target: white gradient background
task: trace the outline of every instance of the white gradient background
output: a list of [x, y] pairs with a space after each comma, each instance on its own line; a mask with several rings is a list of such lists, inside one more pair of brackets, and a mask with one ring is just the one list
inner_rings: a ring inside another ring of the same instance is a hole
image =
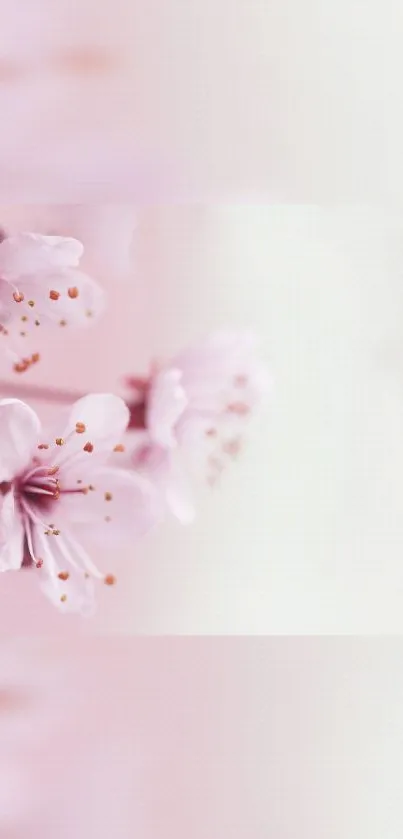
[[[284, 638], [280, 639], [108, 639], [72, 643], [45, 641], [3, 641], [0, 650], [0, 712], [2, 795], [0, 802], [0, 836], [5, 839], [82, 839], [91, 835], [104, 839], [261, 839], [397, 839], [403, 831], [401, 796], [403, 721], [403, 642], [399, 639]], [[15, 806], [10, 776], [20, 794], [20, 807]]]
[[0, 0], [0, 111], [3, 119], [0, 140], [1, 191], [5, 201], [73, 201], [132, 200], [143, 203], [167, 201], [284, 201], [401, 202], [403, 191], [403, 126], [401, 88], [402, 69], [403, 9], [397, 0], [313, 0], [147, 0], [57, 0], [22, 0], [16, 5]]
[[[94, 622], [59, 617], [37, 592], [35, 574], [5, 575], [0, 582], [0, 626], [6, 631], [24, 631], [190, 634], [394, 633], [402, 631], [403, 555], [402, 433], [403, 395], [403, 343], [401, 332], [403, 309], [403, 214], [366, 207], [220, 207], [151, 208], [138, 211], [131, 278], [119, 282], [106, 273], [102, 278], [112, 296], [108, 317], [91, 332], [64, 334], [66, 344], [54, 342], [42, 364], [21, 382], [62, 383], [67, 387], [89, 390], [117, 389], [121, 374], [145, 370], [151, 356], [165, 357], [209, 330], [224, 325], [254, 328], [262, 335], [263, 353], [277, 381], [272, 406], [253, 426], [243, 458], [227, 473], [218, 492], [200, 494], [198, 522], [186, 529], [171, 521], [123, 554], [98, 558], [117, 571], [120, 583], [114, 590], [100, 588], [98, 616]], [[51, 408], [37, 405], [45, 417]]]

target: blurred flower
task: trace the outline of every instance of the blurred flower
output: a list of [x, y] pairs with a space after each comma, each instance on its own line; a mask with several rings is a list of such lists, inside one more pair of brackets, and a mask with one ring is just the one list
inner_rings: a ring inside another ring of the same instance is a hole
[[4, 239], [0, 244], [0, 335], [6, 350], [13, 360], [15, 372], [23, 372], [40, 359], [35, 346], [36, 331], [40, 326], [77, 327], [87, 326], [102, 311], [104, 304], [104, 295], [100, 287], [89, 277], [77, 269], [83, 252], [83, 246], [78, 240], [54, 236], [45, 236], [29, 233], [24, 233]]
[[83, 544], [87, 535], [102, 544], [114, 544], [123, 538], [130, 540], [145, 533], [153, 524], [156, 518], [155, 494], [149, 482], [133, 473], [106, 465], [109, 455], [117, 447], [129, 421], [129, 410], [119, 397], [103, 394], [83, 397], [70, 409], [63, 434], [59, 437], [42, 436], [39, 418], [29, 406], [19, 400], [9, 399], [0, 401], [0, 571], [17, 570], [24, 564], [36, 565], [44, 593], [63, 611], [92, 612], [94, 599], [93, 578], [102, 579], [108, 585], [114, 584], [115, 578], [101, 573], [91, 560]]
[[173, 359], [169, 365], [154, 370], [148, 379], [129, 378], [128, 384], [136, 394], [129, 404], [131, 416], [127, 438], [131, 466], [149, 476], [158, 488], [169, 510], [183, 522], [191, 521], [195, 515], [188, 481], [188, 471], [203, 474], [210, 485], [214, 485], [228, 462], [237, 457], [241, 449], [246, 425], [260, 404], [270, 382], [266, 369], [257, 357], [255, 336], [245, 333], [219, 332], [211, 335], [204, 343], [186, 350]]

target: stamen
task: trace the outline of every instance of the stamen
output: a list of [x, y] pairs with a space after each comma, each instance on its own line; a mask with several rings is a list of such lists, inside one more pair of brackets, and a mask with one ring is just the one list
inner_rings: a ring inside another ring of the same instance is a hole
[[78, 297], [79, 295], [79, 291], [77, 287], [72, 287], [68, 289], [68, 296], [72, 299], [74, 299]]
[[23, 322], [27, 322], [28, 321], [28, 317], [25, 315], [24, 314], [21, 318], [22, 323]]
[[60, 597], [60, 601], [63, 603], [67, 601], [67, 596], [68, 595], [64, 594]]
[[49, 294], [49, 298], [52, 300], [56, 301], [59, 299], [60, 295], [60, 294], [58, 291], [54, 290], [50, 290]]
[[42, 444], [44, 443], [40, 444], [39, 444], [37, 448], [40, 450], [45, 450], [49, 449], [49, 445], [47, 444]]
[[117, 580], [115, 576], [110, 574], [104, 577], [104, 583], [108, 586], [112, 586], [116, 584]]
[[35, 320], [35, 326], [39, 326], [40, 325], [40, 321], [39, 320]]
[[81, 422], [77, 422], [76, 425], [76, 433], [80, 434], [85, 432], [86, 430], [86, 426], [85, 424]]
[[37, 569], [38, 569], [42, 568], [44, 563], [43, 560], [44, 559], [37, 559], [36, 563], [35, 564]]
[[24, 484], [24, 492], [31, 494], [36, 494], [48, 496], [52, 497], [56, 497], [57, 493], [57, 487], [55, 492], [38, 486]]
[[60, 438], [56, 438], [55, 442], [57, 446], [61, 447], [62, 446], [66, 443], [65, 442], [63, 438], [59, 437]]
[[34, 353], [31, 357], [31, 362], [34, 364], [38, 363], [40, 360], [40, 354], [38, 353]]
[[118, 452], [121, 453], [125, 451], [125, 448], [123, 444], [119, 444], [114, 447], [114, 452]]
[[28, 304], [32, 309], [35, 305], [35, 301], [33, 300], [29, 300], [28, 303]]
[[65, 327], [67, 325], [67, 321], [63, 319], [60, 322], [60, 326], [63, 327]]
[[91, 442], [87, 442], [83, 448], [83, 450], [89, 453], [92, 453], [94, 449], [94, 447], [92, 443]]
[[67, 581], [69, 579], [70, 575], [67, 571], [63, 571], [58, 573], [58, 578], [63, 581]]
[[105, 492], [104, 499], [105, 497], [105, 501], [111, 501], [113, 497], [111, 493], [109, 492]]
[[24, 301], [24, 296], [23, 294], [16, 291], [16, 292], [13, 293], [13, 298], [15, 302], [20, 303]]

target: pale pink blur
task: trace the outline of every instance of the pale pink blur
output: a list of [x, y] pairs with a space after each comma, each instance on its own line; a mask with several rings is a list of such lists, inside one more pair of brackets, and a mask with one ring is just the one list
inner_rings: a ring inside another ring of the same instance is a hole
[[402, 762], [402, 641], [398, 639], [305, 638], [159, 639], [99, 639], [84, 643], [9, 641], [0, 649], [0, 711], [1, 757], [0, 837], [10, 839], [210, 839], [375, 839], [402, 835], [401, 788]]
[[65, 0], [22, 0], [16, 5], [0, 0], [0, 70], [0, 176], [3, 201], [136, 201], [142, 203], [188, 201], [379, 201], [400, 200], [403, 187], [402, 147], [403, 127], [400, 90], [403, 17], [399, 3], [369, 0], [364, 4], [330, 0], [230, 0], [131, 0], [81, 0], [80, 4]]

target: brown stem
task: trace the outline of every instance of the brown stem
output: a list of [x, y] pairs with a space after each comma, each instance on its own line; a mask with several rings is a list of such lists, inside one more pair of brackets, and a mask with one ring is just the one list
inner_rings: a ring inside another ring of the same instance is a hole
[[29, 399], [61, 404], [66, 404], [73, 403], [84, 396], [83, 392], [78, 392], [47, 387], [32, 385], [18, 384], [10, 381], [0, 380], [0, 393], [4, 396], [11, 396], [23, 399]]

